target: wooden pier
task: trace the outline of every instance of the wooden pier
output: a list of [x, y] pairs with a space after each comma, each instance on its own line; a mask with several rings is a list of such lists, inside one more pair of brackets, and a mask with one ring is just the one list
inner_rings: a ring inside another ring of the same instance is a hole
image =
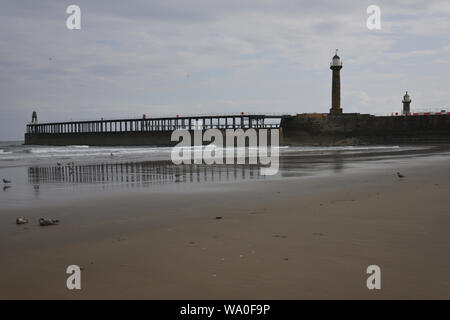
[[150, 118], [109, 120], [81, 121], [60, 122], [48, 123], [32, 123], [27, 125], [26, 133], [45, 133], [50, 134], [73, 133], [92, 133], [115, 132], [131, 132], [154, 131], [172, 131], [178, 129], [185, 129], [189, 130], [200, 129], [204, 130], [213, 128], [218, 129], [247, 129], [251, 128], [260, 129], [279, 129], [280, 123], [266, 123], [266, 119], [280, 119], [284, 116], [266, 115], [259, 115], [237, 115], [178, 117]]
[[26, 125], [25, 144], [58, 145], [71, 145], [75, 144], [100, 145], [173, 145], [170, 138], [171, 133], [176, 129], [195, 130], [220, 129], [262, 129], [279, 130], [282, 118], [291, 117], [287, 115], [247, 114], [241, 113], [236, 115], [231, 114], [225, 115], [184, 116], [149, 118], [145, 117], [130, 119], [105, 119], [89, 121], [77, 121], [42, 123], [37, 123], [37, 117], [33, 116], [33, 121]]

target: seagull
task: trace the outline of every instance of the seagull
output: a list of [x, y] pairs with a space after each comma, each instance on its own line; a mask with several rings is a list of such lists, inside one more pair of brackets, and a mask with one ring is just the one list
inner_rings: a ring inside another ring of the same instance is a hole
[[59, 220], [50, 218], [40, 218], [39, 221], [40, 226], [44, 226], [57, 225], [59, 222]]
[[17, 225], [24, 224], [28, 223], [28, 219], [23, 217], [20, 217], [16, 219], [16, 223]]
[[400, 178], [403, 178], [406, 177], [399, 172], [397, 172], [397, 176]]
[[9, 184], [12, 182], [9, 180], [7, 180], [3, 178], [4, 179], [2, 179], [4, 184]]

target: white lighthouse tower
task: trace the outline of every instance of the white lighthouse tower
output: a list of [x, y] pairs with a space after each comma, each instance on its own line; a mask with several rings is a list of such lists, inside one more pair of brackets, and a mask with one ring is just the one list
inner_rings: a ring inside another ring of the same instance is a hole
[[403, 97], [402, 104], [403, 102], [403, 115], [410, 115], [410, 107], [411, 101], [412, 101], [410, 96], [409, 95], [407, 90], [406, 93]]

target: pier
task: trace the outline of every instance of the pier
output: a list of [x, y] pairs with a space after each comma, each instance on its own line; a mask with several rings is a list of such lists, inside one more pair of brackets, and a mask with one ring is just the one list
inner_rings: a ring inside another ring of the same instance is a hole
[[199, 116], [183, 116], [148, 118], [144, 115], [142, 118], [124, 119], [105, 119], [89, 121], [74, 121], [60, 122], [38, 123], [36, 114], [34, 112], [32, 120], [26, 127], [25, 144], [60, 145], [71, 145], [75, 144], [92, 145], [151, 145], [166, 146], [176, 144], [170, 140], [172, 131], [179, 129], [190, 130], [198, 130], [217, 129], [221, 130], [232, 129], [259, 129], [280, 130], [281, 119], [292, 116], [288, 115], [248, 114], [207, 115]]
[[177, 145], [178, 141], [171, 141], [172, 132], [177, 129], [196, 130], [218, 129], [223, 131], [229, 129], [263, 129], [280, 131], [280, 145], [307, 145], [362, 144], [407, 143], [450, 143], [450, 114], [412, 116], [375, 116], [367, 114], [343, 114], [339, 115], [321, 114], [274, 115], [270, 114], [241, 114], [235, 115], [176, 116], [172, 117], [103, 120], [38, 123], [34, 113], [32, 123], [26, 124], [25, 145], [81, 145], [104, 146], [139, 146], [145, 145], [158, 146], [170, 146]]
[[280, 123], [267, 123], [266, 119], [276, 119], [280, 120], [283, 116], [256, 114], [258, 115], [240, 115], [201, 116], [150, 118], [109, 120], [82, 121], [78, 121], [47, 123], [32, 123], [27, 125], [26, 133], [43, 133], [50, 134], [75, 133], [132, 132], [155, 131], [172, 131], [178, 129], [194, 130], [195, 129], [246, 129], [250, 128], [261, 129], [280, 129]]

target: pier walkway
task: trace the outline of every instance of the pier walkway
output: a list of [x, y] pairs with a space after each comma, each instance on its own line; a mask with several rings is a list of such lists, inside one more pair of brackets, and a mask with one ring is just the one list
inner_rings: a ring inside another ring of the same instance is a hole
[[127, 119], [102, 120], [86, 121], [78, 121], [43, 123], [33, 123], [27, 124], [26, 133], [31, 134], [41, 133], [50, 134], [87, 133], [104, 133], [111, 132], [115, 133], [130, 132], [163, 132], [172, 131], [178, 129], [185, 129], [189, 130], [200, 129], [204, 130], [213, 128], [218, 129], [247, 129], [251, 128], [260, 129], [280, 129], [280, 120], [284, 117], [290, 117], [290, 115], [277, 115], [255, 114], [248, 115], [244, 114], [239, 115], [201, 116], [178, 116], [172, 117]]

